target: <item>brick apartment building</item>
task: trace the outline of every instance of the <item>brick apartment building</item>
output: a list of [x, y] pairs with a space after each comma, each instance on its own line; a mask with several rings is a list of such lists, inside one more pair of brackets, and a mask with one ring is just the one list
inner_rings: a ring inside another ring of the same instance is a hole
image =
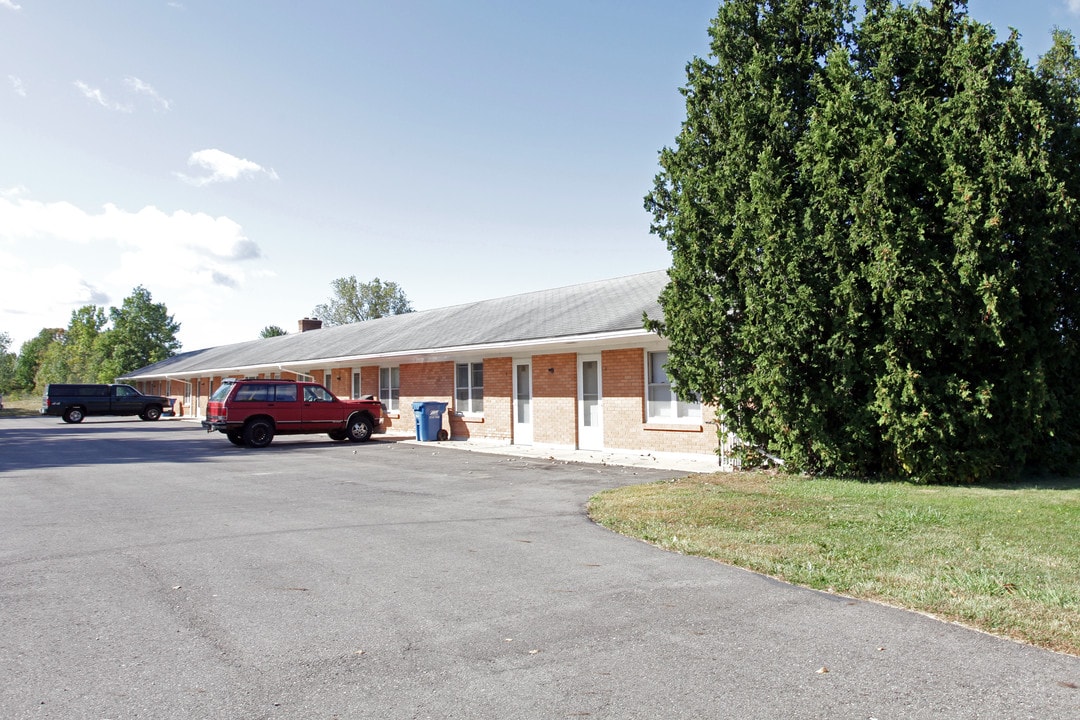
[[664, 270], [614, 279], [325, 328], [317, 320], [301, 319], [299, 333], [183, 353], [123, 377], [144, 392], [173, 397], [182, 416], [201, 417], [209, 396], [226, 377], [297, 378], [317, 380], [340, 397], [375, 396], [388, 408], [387, 432], [414, 432], [413, 401], [425, 400], [449, 403], [443, 424], [452, 439], [486, 438], [514, 444], [602, 450], [611, 449], [715, 455], [719, 441], [713, 408], [677, 399], [663, 369], [668, 355], [666, 341], [643, 328], [643, 316], [662, 317], [657, 299], [668, 278]]

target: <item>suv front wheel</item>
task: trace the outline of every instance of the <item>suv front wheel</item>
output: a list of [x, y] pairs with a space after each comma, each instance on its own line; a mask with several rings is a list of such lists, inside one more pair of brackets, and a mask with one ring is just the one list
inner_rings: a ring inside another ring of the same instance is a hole
[[243, 437], [245, 444], [253, 448], [262, 448], [268, 446], [271, 442], [274, 436], [274, 428], [272, 423], [266, 419], [256, 419], [248, 422], [244, 429]]
[[346, 430], [349, 440], [353, 442], [364, 442], [370, 439], [373, 432], [373, 424], [369, 418], [358, 416], [353, 416], [348, 422]]

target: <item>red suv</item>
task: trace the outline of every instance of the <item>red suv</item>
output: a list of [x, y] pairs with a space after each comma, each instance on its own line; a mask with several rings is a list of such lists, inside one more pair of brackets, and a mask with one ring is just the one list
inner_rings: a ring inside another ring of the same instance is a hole
[[371, 437], [382, 416], [380, 402], [374, 399], [348, 400], [338, 399], [320, 384], [309, 382], [251, 379], [235, 380], [227, 379], [211, 396], [207, 405], [206, 419], [201, 423], [205, 430], [223, 432], [234, 445], [260, 448], [269, 445], [276, 434], [297, 434], [326, 432], [335, 441], [365, 442]]

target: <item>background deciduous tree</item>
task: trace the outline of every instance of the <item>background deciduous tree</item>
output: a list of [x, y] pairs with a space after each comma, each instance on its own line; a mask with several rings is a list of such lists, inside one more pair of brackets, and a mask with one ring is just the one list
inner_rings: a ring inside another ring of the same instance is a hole
[[17, 354], [9, 352], [11, 341], [10, 335], [5, 332], [0, 332], [0, 395], [9, 394], [15, 387], [15, 367]]
[[44, 328], [32, 339], [23, 343], [19, 352], [15, 368], [16, 384], [19, 390], [30, 391], [37, 387], [37, 379], [39, 371], [48, 349], [55, 343], [61, 343], [66, 331], [62, 328]]
[[273, 337], [283, 336], [289, 334], [284, 329], [276, 325], [267, 325], [260, 331], [259, 336], [262, 339]]
[[101, 358], [97, 374], [98, 382], [111, 382], [125, 373], [171, 357], [180, 349], [181, 344], [176, 337], [180, 327], [163, 303], [153, 303], [151, 293], [142, 286], [134, 288], [131, 295], [124, 299], [120, 308], [110, 307], [109, 312], [111, 328], [102, 335], [98, 344]]
[[672, 251], [671, 281], [661, 297], [665, 322], [653, 326], [671, 340], [669, 372], [681, 389], [718, 405], [727, 426], [752, 447], [781, 456], [792, 469], [850, 475], [889, 474], [924, 480], [967, 480], [1007, 475], [1029, 462], [1073, 461], [1080, 453], [1076, 421], [1080, 281], [1076, 201], [1080, 194], [1076, 57], [1070, 38], [1059, 36], [1036, 74], [1026, 61], [1015, 37], [998, 40], [992, 28], [969, 18], [964, 0], [935, 0], [929, 6], [870, 0], [857, 23], [849, 1], [727, 0], [711, 27], [712, 57], [688, 66], [687, 117], [674, 149], [662, 150], [655, 188], [646, 199], [657, 232]]
[[153, 303], [151, 293], [140, 285], [123, 302], [120, 308], [110, 307], [107, 316], [104, 308], [88, 305], [73, 311], [68, 328], [48, 328], [41, 330], [36, 337], [24, 343], [14, 364], [14, 386], [21, 390], [41, 389], [46, 384], [63, 382], [110, 383], [124, 374], [174, 355], [181, 347], [176, 335], [180, 327], [163, 303]]
[[334, 294], [325, 304], [317, 305], [312, 314], [328, 326], [348, 324], [387, 316], [412, 312], [411, 304], [400, 286], [394, 282], [383, 282], [377, 277], [369, 282], [358, 282], [355, 275], [334, 280], [331, 284]]
[[73, 312], [61, 346], [63, 348], [67, 370], [67, 377], [50, 381], [85, 382], [95, 382], [102, 359], [101, 339], [107, 323], [105, 309], [92, 305], [86, 305]]

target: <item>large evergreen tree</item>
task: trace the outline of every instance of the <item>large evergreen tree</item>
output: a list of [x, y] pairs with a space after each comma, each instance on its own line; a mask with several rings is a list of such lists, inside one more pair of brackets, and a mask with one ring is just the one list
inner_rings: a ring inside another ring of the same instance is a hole
[[[672, 351], [668, 369], [679, 387], [719, 406], [728, 428], [750, 445], [780, 456], [794, 469], [845, 474], [885, 473], [924, 479], [970, 479], [999, 475], [1029, 460], [1072, 457], [1077, 437], [1062, 409], [1075, 402], [1076, 238], [1072, 201], [1077, 196], [1075, 165], [1054, 160], [1053, 144], [1077, 127], [1076, 91], [1049, 62], [1038, 76], [1028, 66], [1014, 37], [998, 43], [992, 29], [969, 18], [963, 0], [936, 0], [930, 7], [871, 0], [857, 25], [847, 3], [804, 0], [728, 0], [712, 26], [712, 63], [697, 59], [688, 67], [687, 118], [675, 148], [661, 152], [662, 171], [646, 203], [672, 253], [671, 282], [661, 298]], [[1060, 41], [1058, 67], [1074, 60]], [[1048, 114], [1052, 89], [1058, 99]]]

